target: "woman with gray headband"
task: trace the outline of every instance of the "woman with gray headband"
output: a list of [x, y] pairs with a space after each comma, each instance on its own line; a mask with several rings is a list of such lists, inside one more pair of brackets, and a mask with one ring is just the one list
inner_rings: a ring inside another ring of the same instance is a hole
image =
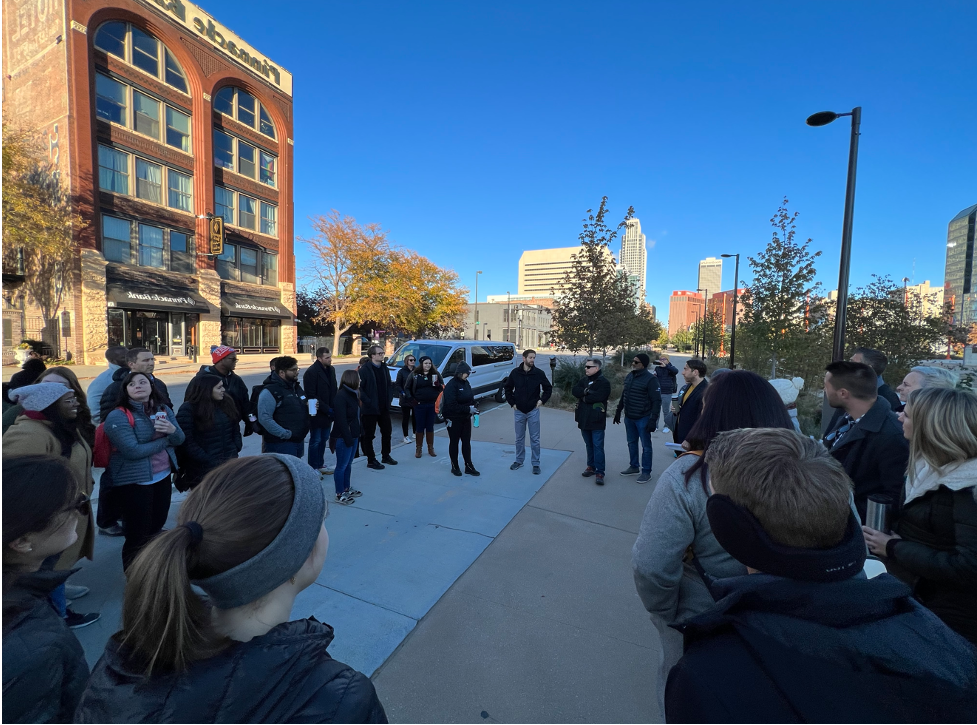
[[[152, 540], [130, 565], [123, 604], [121, 631], [113, 636], [96, 666], [75, 715], [75, 722], [302, 722], [387, 723], [386, 716], [368, 677], [331, 658], [326, 649], [333, 639], [333, 628], [312, 618], [288, 621], [296, 596], [315, 581], [323, 566], [330, 540], [323, 524], [328, 508], [319, 475], [302, 460], [288, 455], [268, 454], [228, 461], [207, 474], [182, 504], [175, 527]], [[206, 598], [197, 595], [191, 585], [204, 591]]]

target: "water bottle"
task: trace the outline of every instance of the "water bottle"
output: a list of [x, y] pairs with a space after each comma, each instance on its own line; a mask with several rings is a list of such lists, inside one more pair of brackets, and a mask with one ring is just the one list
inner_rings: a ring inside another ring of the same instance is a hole
[[479, 427], [479, 413], [476, 412], [473, 417], [473, 425], [475, 428]]

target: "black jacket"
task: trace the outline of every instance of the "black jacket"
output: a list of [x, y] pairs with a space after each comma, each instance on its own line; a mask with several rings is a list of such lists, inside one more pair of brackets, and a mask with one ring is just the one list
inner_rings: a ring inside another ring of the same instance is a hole
[[[127, 367], [121, 367], [113, 373], [112, 381], [106, 388], [100, 400], [100, 420], [104, 422], [109, 413], [116, 408], [116, 403], [119, 397], [123, 379], [132, 371]], [[170, 399], [166, 385], [157, 377], [150, 375], [154, 387], [161, 402], [171, 409], [175, 408]]]
[[462, 419], [470, 416], [470, 406], [475, 405], [475, 398], [470, 383], [457, 377], [452, 377], [445, 385], [442, 407], [442, 416], [447, 419]]
[[901, 409], [902, 403], [895, 391], [887, 384], [883, 383], [878, 389], [878, 395], [882, 397], [888, 401], [893, 411], [896, 412]]
[[669, 674], [665, 696], [666, 722], [971, 722], [977, 709], [977, 651], [912, 599], [908, 587], [887, 574], [869, 580], [860, 576], [830, 584], [797, 581], [761, 574], [719, 580], [713, 591], [719, 600], [715, 608], [677, 627], [685, 633], [685, 654]]
[[671, 395], [677, 390], [677, 376], [679, 372], [677, 368], [669, 362], [666, 366], [653, 365], [653, 371], [659, 382], [660, 390], [662, 395]]
[[386, 362], [381, 362], [380, 367], [374, 366], [371, 361], [362, 365], [359, 370], [360, 382], [360, 397], [363, 415], [378, 415], [384, 411], [388, 411], [392, 393], [393, 384], [390, 378], [390, 373]]
[[[892, 497], [893, 501], [898, 501], [902, 492], [908, 461], [908, 442], [904, 437], [902, 427], [887, 400], [879, 396], [871, 409], [836, 443], [830, 452], [841, 463], [854, 484], [854, 499], [859, 515], [864, 523], [868, 496], [875, 494], [884, 494]], [[844, 413], [840, 410], [834, 417], [829, 433], [840, 425]]]
[[424, 375], [416, 370], [406, 379], [405, 388], [409, 399], [415, 400], [419, 404], [434, 404], [444, 388], [444, 384], [443, 380], [439, 374], [434, 374]]
[[682, 404], [682, 399], [689, 384], [684, 385], [679, 392], [679, 410], [673, 429], [673, 442], [680, 444], [686, 440], [689, 433], [701, 414], [702, 408], [702, 400], [705, 390], [708, 386], [708, 380], [702, 380], [692, 391], [686, 401]]
[[250, 400], [248, 388], [241, 377], [232, 371], [226, 376], [221, 374], [212, 366], [202, 365], [196, 375], [211, 374], [220, 377], [224, 383], [225, 393], [231, 397], [238, 409], [239, 419], [245, 422], [245, 436], [252, 434], [252, 426], [248, 418], [250, 412]]
[[513, 406], [525, 414], [532, 412], [539, 401], [546, 403], [552, 395], [552, 386], [542, 369], [534, 366], [527, 372], [522, 363], [509, 373], [504, 385], [505, 398], [508, 405]]
[[361, 434], [359, 414], [359, 401], [355, 392], [346, 386], [342, 386], [336, 395], [333, 401], [335, 424], [332, 431], [332, 436], [336, 438], [342, 437], [347, 447], [353, 447]]
[[323, 366], [317, 359], [306, 371], [303, 378], [303, 387], [308, 399], [316, 399], [320, 402], [317, 415], [312, 417], [310, 422], [311, 428], [327, 428], [332, 418], [330, 410], [334, 408], [334, 399], [337, 393], [337, 378], [333, 365]]
[[[287, 383], [278, 374], [269, 376], [264, 383], [265, 387], [276, 399], [276, 406], [272, 418], [277, 424], [291, 433], [290, 441], [295, 442], [304, 440], [309, 431], [310, 425], [310, 418], [308, 411], [307, 397], [298, 382]], [[276, 441], [281, 439], [266, 433], [265, 437]]]
[[611, 389], [609, 381], [603, 376], [602, 371], [591, 377], [586, 375], [577, 382], [572, 389], [572, 394], [579, 400], [574, 416], [580, 430], [606, 430], [606, 418], [607, 404]]
[[61, 571], [45, 570], [23, 575], [3, 591], [3, 695], [2, 718], [4, 723], [70, 723], [90, 673], [80, 643], [50, 603], [48, 595], [78, 569]]
[[616, 409], [616, 414], [620, 413], [623, 409], [625, 417], [634, 420], [640, 419], [646, 416], [650, 416], [650, 431], [656, 430], [657, 424], [661, 409], [662, 401], [658, 378], [647, 369], [633, 371], [626, 376], [622, 394]]
[[326, 650], [333, 639], [333, 628], [310, 618], [285, 623], [245, 643], [235, 643], [214, 657], [192, 663], [186, 671], [177, 674], [161, 673], [147, 680], [129, 666], [117, 635], [111, 639], [97, 664], [77, 710], [75, 722], [84, 723], [257, 723], [280, 722], [350, 723], [387, 723], [386, 716], [370, 678], [333, 659]]
[[[409, 377], [413, 372], [405, 366], [398, 370], [395, 383], [395, 395], [402, 400], [401, 405], [406, 397], [409, 397], [406, 390], [406, 384]], [[414, 370], [417, 370], [416, 365]]]
[[196, 483], [205, 473], [226, 461], [237, 457], [243, 446], [243, 441], [239, 423], [230, 420], [223, 410], [215, 409], [213, 423], [208, 430], [200, 428], [196, 425], [191, 402], [183, 402], [177, 414], [177, 420], [185, 436], [185, 441], [176, 450], [181, 469], [185, 469], [192, 482]]
[[957, 491], [941, 486], [909, 502], [901, 511], [892, 526], [894, 532], [903, 538], [890, 540], [887, 547], [886, 565], [888, 570], [914, 588], [915, 596], [950, 627], [977, 646], [977, 503], [974, 499], [974, 487]]

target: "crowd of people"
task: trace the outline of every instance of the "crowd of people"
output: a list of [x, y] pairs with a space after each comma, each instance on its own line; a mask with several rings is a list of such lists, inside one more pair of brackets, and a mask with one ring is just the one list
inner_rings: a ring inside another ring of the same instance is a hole
[[[479, 413], [467, 363], [458, 363], [445, 380], [429, 357], [408, 357], [395, 378], [375, 345], [356, 368], [337, 377], [328, 348], [319, 348], [303, 379], [294, 356], [272, 359], [268, 376], [250, 391], [236, 371], [237, 352], [219, 346], [190, 382], [177, 412], [149, 350], [112, 348], [105, 353], [110, 366], [84, 391], [70, 368], [30, 364], [5, 392], [3, 451], [4, 720], [11, 722], [201, 722], [238, 721], [386, 722], [371, 680], [328, 655], [333, 629], [313, 619], [288, 620], [296, 596], [318, 578], [328, 551], [326, 477], [332, 474], [337, 505], [349, 505], [363, 494], [351, 486], [352, 462], [361, 452], [371, 470], [391, 467], [391, 401], [399, 397], [404, 441], [435, 458], [434, 421], [446, 421], [452, 474], [477, 476], [470, 440]], [[651, 434], [664, 422], [674, 459], [660, 476], [642, 517], [632, 556], [635, 586], [662, 643], [656, 690], [667, 721], [965, 721], [977, 709], [977, 396], [943, 368], [914, 367], [894, 390], [884, 383], [885, 354], [862, 348], [825, 368], [824, 399], [836, 411], [820, 441], [799, 432], [795, 404], [800, 385], [741, 370], [708, 370], [703, 360], [690, 359], [680, 371], [665, 357], [635, 354], [612, 420], [626, 429], [630, 474], [650, 482], [653, 463]], [[80, 559], [93, 557], [95, 532], [124, 536], [121, 565], [126, 577], [121, 626], [91, 673], [72, 630], [98, 620], [98, 613], [76, 613], [69, 605], [89, 591], [67, 582]], [[533, 475], [541, 472], [540, 413], [553, 388], [529, 349], [503, 385], [513, 415], [517, 470], [525, 465], [527, 427]], [[583, 476], [605, 485], [605, 434], [612, 390], [600, 358], [588, 358], [572, 392], [587, 459]], [[172, 529], [164, 530], [174, 487], [188, 492]], [[262, 456], [239, 459], [244, 436], [261, 435]], [[97, 520], [90, 505], [97, 467], [102, 467]], [[881, 561], [888, 573], [868, 578], [866, 559]], [[326, 447], [335, 453], [335, 465], [325, 465]]]

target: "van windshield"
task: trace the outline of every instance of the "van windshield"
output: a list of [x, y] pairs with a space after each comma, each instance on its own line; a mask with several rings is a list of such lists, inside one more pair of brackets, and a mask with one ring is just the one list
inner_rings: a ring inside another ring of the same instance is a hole
[[439, 369], [442, 362], [451, 350], [451, 346], [449, 345], [418, 342], [411, 342], [402, 346], [388, 362], [388, 366], [397, 367], [404, 367], [404, 359], [412, 355], [419, 364], [421, 357], [427, 356], [431, 358], [436, 369]]

